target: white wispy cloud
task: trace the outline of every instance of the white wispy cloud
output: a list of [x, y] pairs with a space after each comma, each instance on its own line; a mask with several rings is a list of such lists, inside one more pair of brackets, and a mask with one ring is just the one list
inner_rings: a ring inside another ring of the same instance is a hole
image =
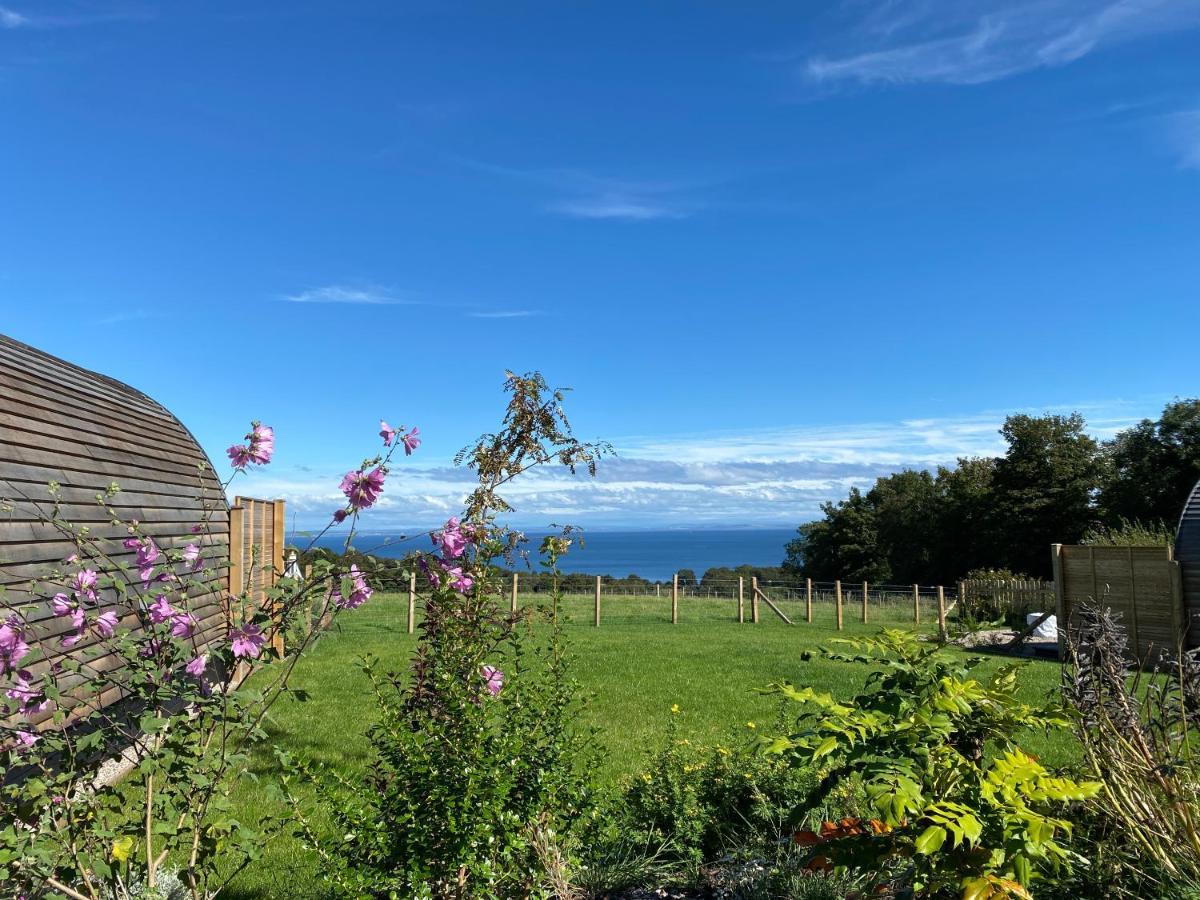
[[14, 29], [29, 25], [31, 24], [31, 20], [26, 16], [16, 11], [4, 6], [0, 6], [0, 28]]
[[468, 313], [468, 316], [473, 318], [492, 319], [524, 318], [538, 315], [538, 311], [528, 310], [494, 310], [490, 311], [479, 311]]
[[[983, 413], [969, 416], [814, 427], [653, 437], [630, 437], [614, 440], [619, 455], [602, 461], [595, 480], [554, 469], [536, 470], [511, 483], [503, 493], [516, 509], [511, 521], [524, 528], [564, 521], [593, 526], [657, 526], [674, 524], [795, 525], [818, 516], [822, 502], [843, 498], [851, 487], [869, 488], [876, 478], [906, 467], [924, 468], [953, 463], [958, 457], [1001, 454], [1006, 446], [998, 431], [1005, 413]], [[393, 471], [379, 505], [366, 513], [361, 525], [378, 530], [431, 528], [460, 509], [473, 484], [471, 472], [447, 465], [406, 465]], [[341, 471], [313, 472], [296, 469], [257, 472], [239, 489], [248, 494], [286, 497], [303, 527], [322, 525], [345, 500], [337, 488]], [[1053, 408], [1054, 413], [1077, 408], [1086, 415], [1092, 434], [1104, 438], [1161, 408], [1161, 400]]]
[[717, 180], [638, 179], [605, 175], [576, 168], [519, 168], [460, 158], [459, 163], [473, 169], [527, 184], [550, 197], [543, 206], [549, 212], [574, 218], [600, 220], [648, 221], [662, 219], [679, 219], [689, 216], [705, 205], [699, 195], [716, 184]]
[[889, 4], [865, 16], [846, 41], [854, 47], [841, 54], [812, 56], [805, 60], [804, 74], [819, 82], [856, 81], [864, 84], [938, 82], [976, 85], [1044, 67], [1063, 66], [1103, 48], [1153, 35], [1200, 27], [1200, 0], [1033, 0], [1017, 3], [1000, 0], [945, 0]]
[[0, 29], [16, 29], [20, 28], [41, 29], [68, 28], [111, 23], [145, 21], [153, 17], [149, 9], [117, 9], [105, 11], [92, 10], [51, 14], [23, 12], [8, 6], [0, 5]]
[[376, 288], [361, 288], [338, 285], [331, 285], [306, 290], [296, 294], [284, 296], [282, 299], [287, 302], [305, 304], [355, 304], [378, 305], [411, 305], [419, 302], [408, 298], [397, 297], [391, 292]]

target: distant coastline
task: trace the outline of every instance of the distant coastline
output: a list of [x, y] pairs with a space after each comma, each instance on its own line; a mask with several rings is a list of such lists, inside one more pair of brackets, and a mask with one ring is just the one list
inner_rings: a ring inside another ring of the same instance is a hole
[[[778, 566], [784, 558], [784, 545], [795, 536], [795, 528], [731, 528], [718, 529], [588, 530], [582, 533], [582, 546], [576, 546], [561, 562], [563, 572], [583, 572], [621, 578], [633, 574], [652, 581], [668, 580], [680, 569], [690, 569], [698, 575], [712, 567], [761, 566]], [[363, 532], [356, 534], [354, 546], [358, 551], [386, 558], [400, 558], [415, 549], [427, 549], [428, 538], [410, 536], [401, 542], [399, 532]], [[330, 533], [316, 542], [317, 546], [340, 550], [344, 544], [345, 534]], [[534, 554], [542, 537], [551, 532], [543, 530], [528, 530], [529, 550]], [[289, 542], [304, 547], [313, 539], [300, 532], [289, 535]]]

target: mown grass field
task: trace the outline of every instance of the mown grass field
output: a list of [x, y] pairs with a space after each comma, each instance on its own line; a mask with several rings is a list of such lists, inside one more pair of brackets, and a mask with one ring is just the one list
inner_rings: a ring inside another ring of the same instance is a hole
[[[723, 742], [750, 722], [767, 731], [777, 716], [778, 701], [755, 690], [784, 679], [846, 697], [860, 688], [868, 670], [862, 666], [800, 656], [837, 636], [831, 607], [817, 605], [813, 624], [804, 623], [803, 604], [789, 604], [784, 611], [797, 623], [789, 628], [763, 604], [760, 624], [738, 624], [732, 600], [681, 600], [680, 625], [671, 625], [669, 599], [604, 597], [602, 627], [593, 627], [591, 597], [568, 597], [563, 605], [575, 676], [590, 694], [585, 719], [598, 729], [604, 753], [596, 778], [611, 784], [636, 771], [660, 745], [663, 725], [673, 703], [682, 708], [677, 721], [682, 733], [697, 742]], [[305, 704], [286, 697], [275, 706], [269, 727], [280, 744], [351, 774], [366, 764], [368, 747], [364, 735], [375, 713], [369, 686], [356, 661], [365, 654], [377, 655], [386, 665], [403, 668], [416, 642], [405, 631], [405, 596], [380, 594], [358, 611], [342, 616], [340, 628], [324, 636], [312, 654], [298, 665], [292, 684], [310, 695]], [[319, 876], [314, 859], [292, 840], [282, 838], [271, 845], [265, 857], [239, 877], [230, 896], [248, 898], [320, 896]], [[264, 782], [277, 774], [273, 756], [260, 751], [251, 777], [238, 786], [236, 816], [252, 826], [265, 812], [284, 813], [282, 805], [265, 798]], [[870, 609], [870, 624], [860, 624], [860, 607], [846, 605], [844, 636], [871, 634], [884, 624], [912, 628], [912, 605]], [[1050, 662], [1030, 662], [1020, 678], [1024, 694], [1031, 699], [1048, 695], [1058, 686], [1059, 666]], [[1068, 741], [1031, 734], [1024, 745], [1051, 765], [1066, 761], [1071, 753]], [[988, 673], [1009, 660], [992, 657], [980, 669]]]

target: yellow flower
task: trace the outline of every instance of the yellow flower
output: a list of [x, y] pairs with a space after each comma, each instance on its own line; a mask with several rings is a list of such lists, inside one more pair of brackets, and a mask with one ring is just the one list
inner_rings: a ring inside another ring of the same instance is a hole
[[652, 781], [651, 776], [647, 773], [641, 773], [641, 777], [644, 782], [648, 784]]
[[754, 729], [756, 728], [756, 724], [752, 721], [748, 721], [745, 726], [750, 729]]
[[718, 753], [724, 756], [730, 756], [730, 751], [723, 747], [718, 747], [717, 750]]
[[111, 850], [111, 855], [114, 860], [118, 862], [124, 862], [128, 860], [132, 852], [134, 841], [132, 837], [127, 836], [114, 840]]
[[670, 709], [671, 714], [680, 714], [680, 708], [677, 704], [673, 704]]

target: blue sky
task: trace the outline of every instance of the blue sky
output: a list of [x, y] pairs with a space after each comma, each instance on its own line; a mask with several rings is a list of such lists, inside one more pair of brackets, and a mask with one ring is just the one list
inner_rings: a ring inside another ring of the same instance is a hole
[[1082, 409], [1101, 435], [1199, 390], [1196, 347], [1200, 300], [1200, 0], [1097, 2], [590, 3], [167, 3], [0, 0], [0, 331], [140, 387], [177, 413], [215, 457], [255, 417], [277, 426], [280, 462], [244, 490], [286, 495], [310, 524], [336, 505], [338, 475], [373, 449], [378, 417], [421, 427], [427, 445], [396, 477], [368, 527], [427, 525], [455, 508], [464, 483], [447, 465], [454, 451], [497, 421], [503, 369], [542, 369], [551, 381], [576, 388], [569, 405], [579, 434], [611, 440], [621, 453], [596, 484], [534, 478], [514, 496], [527, 525], [568, 518], [587, 524], [796, 524], [851, 485], [900, 465], [925, 465], [999, 448], [995, 427], [1007, 411]]

